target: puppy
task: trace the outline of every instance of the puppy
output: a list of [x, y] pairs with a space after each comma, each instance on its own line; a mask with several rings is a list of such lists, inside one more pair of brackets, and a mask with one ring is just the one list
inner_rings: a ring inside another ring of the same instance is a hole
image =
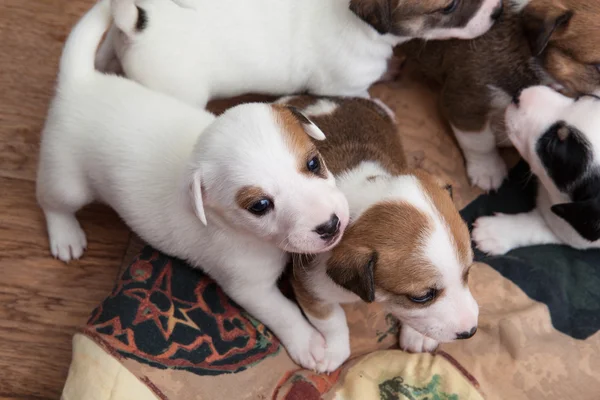
[[311, 322], [326, 338], [329, 364], [325, 370], [333, 371], [348, 357], [350, 350], [348, 326], [340, 304], [361, 301], [383, 303], [389, 311], [401, 320], [400, 348], [414, 352], [431, 351], [441, 342], [470, 338], [477, 330], [478, 306], [469, 289], [467, 281], [473, 258], [468, 230], [454, 205], [447, 186], [423, 170], [407, 168], [401, 143], [393, 119], [385, 109], [368, 99], [317, 99], [306, 96], [284, 100], [304, 111], [328, 135], [327, 141], [317, 144], [328, 166], [335, 176], [339, 187], [347, 197], [350, 209], [350, 223], [340, 243], [332, 250], [309, 259], [305, 256], [294, 256], [294, 271], [292, 280], [298, 302]]
[[468, 174], [473, 184], [485, 190], [496, 190], [507, 175], [507, 169], [497, 150], [497, 145], [509, 145], [503, 124], [505, 108], [513, 97], [524, 88], [535, 85], [547, 85], [571, 94], [600, 86], [600, 72], [596, 63], [600, 61], [600, 51], [596, 44], [600, 38], [600, 4], [595, 0], [560, 1], [552, 0], [534, 0], [528, 4], [523, 0], [504, 0], [505, 13], [488, 33], [471, 41], [459, 41], [411, 42], [399, 50], [416, 63], [426, 76], [441, 83], [441, 111], [450, 124], [465, 157]]
[[563, 95], [547, 87], [538, 86], [524, 90], [506, 110], [506, 124], [510, 140], [525, 160], [529, 163], [531, 170], [539, 179], [537, 208], [530, 212], [514, 215], [502, 215], [478, 218], [472, 235], [478, 247], [489, 254], [502, 254], [517, 247], [545, 244], [565, 244], [579, 249], [600, 248], [600, 136], [600, 96], [587, 95], [574, 99]]
[[326, 362], [324, 340], [302, 315], [298, 307], [282, 295], [275, 284], [289, 258], [287, 252], [316, 253], [329, 250], [338, 243], [348, 221], [348, 204], [309, 137], [324, 140], [324, 134], [298, 111], [279, 105], [247, 104], [232, 109], [218, 117], [121, 77], [105, 75], [94, 70], [94, 53], [111, 20], [109, 0], [101, 0], [76, 26], [67, 41], [61, 61], [57, 91], [43, 132], [37, 186], [38, 200], [45, 214], [52, 254], [64, 261], [80, 258], [86, 245], [86, 238], [75, 216], [77, 210], [95, 200], [105, 202], [116, 210], [128, 225], [147, 242], [161, 251], [188, 261], [192, 266], [201, 268], [214, 278], [229, 296], [266, 325], [279, 337], [294, 360], [305, 368], [316, 369], [318, 363]]
[[348, 0], [255, 0], [251, 1], [229, 0], [210, 1], [192, 0], [112, 0], [114, 25], [99, 53], [96, 66], [103, 71], [117, 55], [125, 75], [149, 87], [172, 95], [203, 108], [209, 99], [234, 96], [249, 92], [278, 95], [307, 91], [323, 95], [351, 95], [368, 96], [367, 89], [385, 73], [395, 44], [417, 37], [432, 39], [453, 38], [469, 39], [481, 35], [491, 27], [498, 12], [499, 0]]

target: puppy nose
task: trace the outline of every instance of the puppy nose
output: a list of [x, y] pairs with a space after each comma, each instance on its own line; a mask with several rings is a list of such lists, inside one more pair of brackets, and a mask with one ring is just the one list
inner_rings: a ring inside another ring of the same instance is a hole
[[503, 1], [500, 1], [500, 3], [496, 9], [495, 9], [491, 15], [491, 19], [494, 21], [496, 21], [502, 16], [504, 8]]
[[319, 234], [322, 239], [328, 239], [332, 237], [338, 233], [340, 225], [339, 219], [337, 215], [333, 214], [330, 219], [330, 220], [316, 227], [315, 232]]
[[460, 340], [464, 339], [468, 339], [475, 335], [475, 334], [477, 331], [477, 327], [473, 327], [470, 331], [466, 331], [461, 333], [459, 333], [456, 335], [456, 339], [460, 339]]

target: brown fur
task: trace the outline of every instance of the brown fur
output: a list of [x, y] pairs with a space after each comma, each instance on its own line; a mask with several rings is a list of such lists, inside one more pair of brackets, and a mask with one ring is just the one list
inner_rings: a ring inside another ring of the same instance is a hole
[[295, 294], [296, 300], [304, 312], [319, 319], [327, 319], [331, 314], [333, 310], [333, 306], [330, 304], [322, 302], [312, 294], [311, 290], [310, 290], [306, 272], [304, 265], [308, 264], [309, 261], [304, 257], [309, 257], [311, 256], [294, 255], [294, 261], [293, 263], [296, 267], [293, 272], [293, 276], [290, 280]]
[[316, 175], [325, 179], [327, 175], [327, 169], [316, 147], [304, 129], [303, 124], [311, 122], [296, 109], [280, 105], [272, 105], [277, 115], [279, 122], [282, 127], [282, 131], [285, 136], [285, 140], [293, 154], [295, 155], [298, 162], [298, 170], [302, 173], [309, 175], [315, 175], [315, 174], [307, 169], [307, 162], [313, 158], [318, 157], [321, 163], [321, 169]]
[[[328, 169], [336, 176], [355, 167], [364, 160], [375, 160], [380, 162], [384, 168], [392, 174], [399, 174], [406, 169], [406, 164], [403, 147], [395, 125], [390, 117], [378, 106], [369, 100], [356, 98], [325, 98], [340, 105], [333, 114], [329, 115], [311, 117], [311, 120], [326, 134], [326, 140], [315, 143], [319, 151], [327, 164]], [[307, 96], [296, 96], [288, 103], [299, 108], [304, 108], [315, 103], [318, 98]]]
[[435, 27], [441, 28], [458, 27], [465, 27], [475, 13], [479, 10], [482, 0], [461, 0], [455, 11], [450, 14], [445, 14], [440, 11], [451, 4], [451, 0], [350, 0], [350, 8], [356, 15], [382, 34], [390, 33], [399, 36], [419, 37], [425, 32]]
[[460, 130], [473, 132], [482, 130], [492, 111], [492, 99], [488, 87], [491, 83], [511, 96], [516, 94], [525, 87], [543, 82], [540, 70], [534, 63], [528, 40], [523, 33], [521, 16], [512, 9], [509, 0], [505, 0], [505, 12], [489, 32], [474, 40], [414, 41], [400, 47], [397, 51], [406, 54], [409, 62], [416, 63], [425, 76], [437, 82], [442, 86], [440, 99], [442, 112], [449, 122]]
[[465, 265], [471, 265], [473, 258], [470, 236], [468, 229], [459, 213], [456, 212], [456, 207], [446, 194], [440, 191], [440, 187], [444, 184], [428, 174], [424, 173], [417, 169], [414, 174], [418, 177], [423, 188], [450, 229], [451, 237], [455, 239], [455, 243], [461, 262]]
[[600, 71], [597, 67], [600, 63], [600, 2], [596, 0], [533, 0], [525, 11], [529, 19], [532, 23], [549, 32], [545, 47], [541, 50], [540, 59], [543, 65], [553, 77], [566, 86], [565, 94], [572, 95], [591, 92], [600, 88]]
[[[419, 252], [422, 247], [422, 240], [433, 227], [427, 216], [411, 205], [403, 202], [381, 202], [367, 210], [347, 228], [339, 245], [334, 248], [327, 264], [327, 274], [338, 284], [355, 293], [367, 302], [374, 301], [375, 291], [385, 293], [397, 304], [410, 308], [425, 306], [410, 301], [407, 296], [423, 296], [442, 279], [437, 270], [425, 260]], [[328, 139], [316, 144], [334, 175], [338, 175], [357, 166], [362, 161], [377, 161], [392, 175], [410, 174], [416, 177], [450, 228], [461, 261], [468, 267], [473, 261], [468, 230], [455, 207], [444, 183], [424, 171], [407, 169], [402, 144], [394, 122], [387, 113], [370, 100], [353, 98], [326, 98], [340, 106], [328, 115], [310, 117], [323, 131]], [[297, 294], [298, 302], [306, 313], [321, 319], [329, 315], [331, 308], [320, 301], [311, 290], [311, 286], [307, 278], [311, 265], [312, 257], [295, 255], [292, 282]], [[288, 103], [302, 109], [314, 104], [319, 98], [308, 96], [300, 96], [289, 99]], [[443, 296], [441, 291], [436, 298]], [[375, 176], [368, 179], [379, 179]]]
[[488, 33], [474, 40], [422, 41], [413, 41], [398, 48], [397, 53], [405, 55], [409, 62], [416, 63], [425, 76], [441, 84], [441, 109], [447, 120], [460, 130], [474, 132], [482, 130], [486, 122], [491, 119], [494, 127], [503, 130], [503, 113], [496, 109], [488, 85], [496, 86], [510, 96], [514, 96], [526, 87], [541, 84], [550, 84], [555, 80], [566, 86], [565, 94], [574, 95], [579, 92], [589, 92], [600, 87], [600, 71], [592, 64], [600, 62], [600, 1], [590, 0], [534, 0], [519, 14], [513, 10], [509, 0], [504, 0], [505, 13]]
[[265, 193], [260, 187], [252, 186], [245, 186], [240, 188], [236, 194], [236, 202], [241, 209], [247, 209], [260, 200], [264, 198], [268, 197]]
[[[412, 302], [405, 296], [422, 296], [441, 281], [441, 277], [434, 267], [426, 262], [419, 252], [423, 241], [432, 228], [429, 220], [422, 212], [409, 204], [396, 202], [387, 202], [377, 204], [369, 209], [346, 230], [342, 242], [333, 251], [327, 263], [327, 273], [336, 282], [345, 282], [344, 287], [358, 294], [365, 300], [370, 300], [362, 286], [366, 274], [373, 273], [375, 289], [394, 296], [394, 302], [407, 308], [419, 307], [423, 306]], [[368, 263], [375, 256], [376, 262], [372, 264], [373, 272], [368, 270]], [[390, 229], [390, 227], [402, 227], [402, 229]]]

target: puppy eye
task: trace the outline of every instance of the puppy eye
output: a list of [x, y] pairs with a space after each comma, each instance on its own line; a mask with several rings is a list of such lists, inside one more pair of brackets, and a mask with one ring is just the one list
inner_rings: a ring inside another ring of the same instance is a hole
[[311, 172], [315, 174], [317, 174], [320, 172], [321, 166], [318, 156], [315, 156], [307, 162], [307, 169]]
[[600, 72], [600, 64], [595, 64], [594, 66], [598, 72], [599, 74]]
[[432, 288], [427, 292], [428, 293], [424, 296], [420, 297], [407, 296], [409, 300], [415, 303], [421, 304], [429, 302], [435, 298], [438, 292], [436, 289]]
[[259, 200], [250, 206], [247, 210], [253, 214], [260, 216], [264, 215], [273, 208], [273, 204], [272, 201], [266, 198], [264, 198]]
[[449, 5], [444, 8], [440, 10], [441, 13], [447, 15], [453, 13], [456, 9], [459, 3], [459, 0], [452, 0], [452, 1]]

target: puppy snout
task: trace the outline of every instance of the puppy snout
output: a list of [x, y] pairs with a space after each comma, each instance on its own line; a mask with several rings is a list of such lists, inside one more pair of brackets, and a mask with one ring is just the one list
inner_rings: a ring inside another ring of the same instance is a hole
[[495, 9], [491, 15], [491, 19], [494, 21], [497, 21], [502, 15], [504, 11], [504, 5], [502, 0], [501, 0], [499, 4], [496, 9]]
[[475, 334], [477, 331], [477, 327], [473, 327], [470, 331], [460, 332], [462, 333], [457, 333], [456, 338], [457, 339], [461, 340], [468, 339], [475, 335]]
[[339, 232], [340, 224], [340, 220], [336, 214], [332, 214], [330, 220], [316, 227], [315, 232], [320, 235], [321, 239], [327, 240], [335, 236]]

